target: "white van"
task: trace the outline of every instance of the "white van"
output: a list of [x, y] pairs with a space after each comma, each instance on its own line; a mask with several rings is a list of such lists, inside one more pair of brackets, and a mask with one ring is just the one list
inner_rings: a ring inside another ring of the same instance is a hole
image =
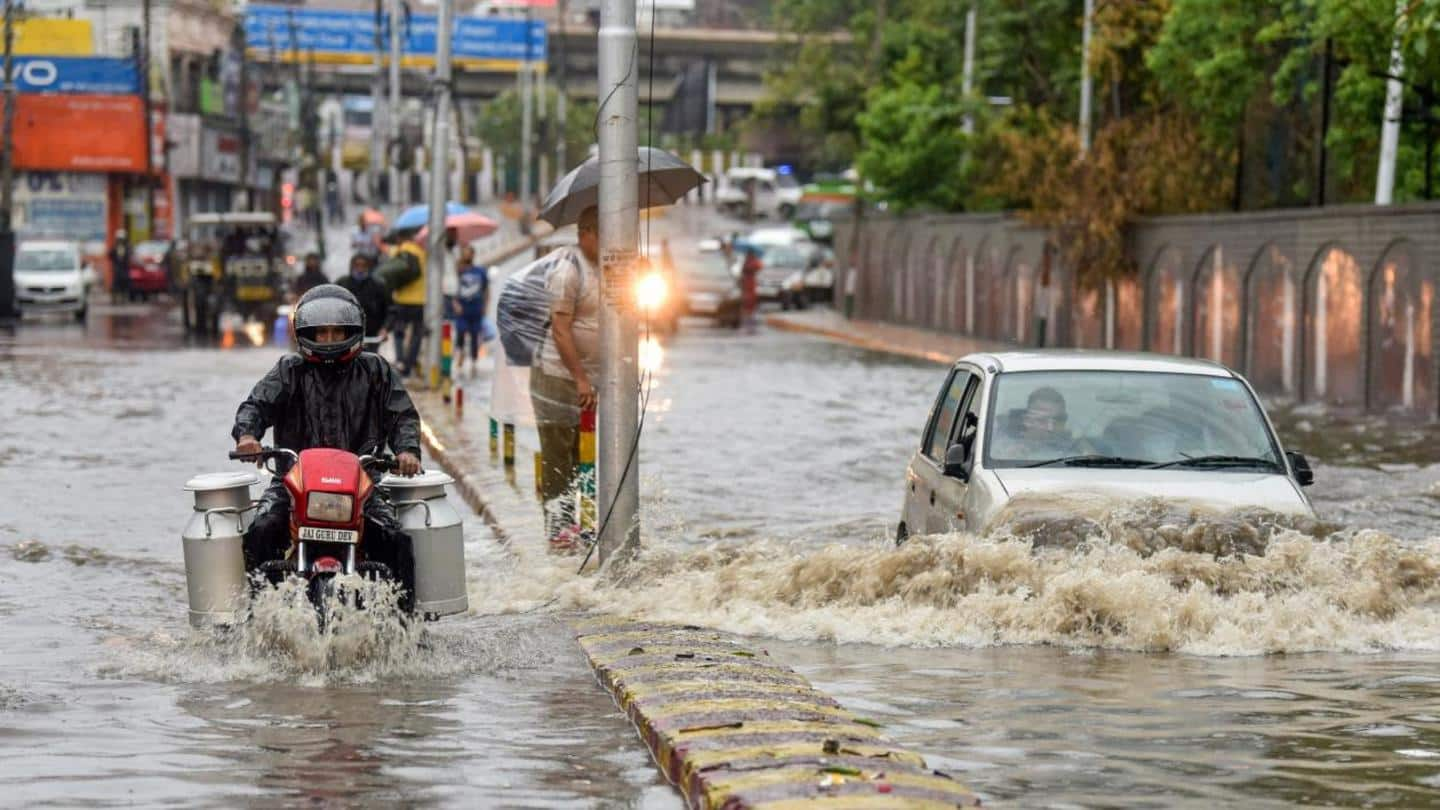
[[779, 173], [775, 169], [734, 167], [726, 171], [724, 181], [716, 196], [717, 206], [723, 211], [735, 217], [746, 217], [751, 200], [749, 187], [754, 186], [754, 215], [787, 221], [794, 215], [804, 191], [792, 175]]

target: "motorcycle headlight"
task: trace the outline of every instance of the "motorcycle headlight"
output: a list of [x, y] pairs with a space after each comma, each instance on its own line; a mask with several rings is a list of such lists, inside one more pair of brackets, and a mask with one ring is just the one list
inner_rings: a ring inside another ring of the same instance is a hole
[[353, 509], [353, 497], [347, 494], [331, 493], [309, 493], [306, 512], [307, 519], [336, 523], [344, 523], [350, 521]]

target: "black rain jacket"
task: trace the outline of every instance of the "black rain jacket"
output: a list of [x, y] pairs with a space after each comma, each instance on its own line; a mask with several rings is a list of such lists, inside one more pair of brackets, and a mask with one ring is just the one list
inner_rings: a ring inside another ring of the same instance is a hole
[[[316, 447], [339, 448], [358, 454], [375, 453], [388, 445], [394, 453], [410, 452], [420, 457], [420, 417], [399, 375], [377, 354], [362, 352], [346, 364], [312, 364], [296, 354], [286, 354], [253, 388], [248, 398], [239, 406], [231, 436], [236, 440], [247, 434], [262, 439], [267, 429], [274, 428], [273, 446], [299, 451]], [[279, 465], [282, 472], [289, 466]]]

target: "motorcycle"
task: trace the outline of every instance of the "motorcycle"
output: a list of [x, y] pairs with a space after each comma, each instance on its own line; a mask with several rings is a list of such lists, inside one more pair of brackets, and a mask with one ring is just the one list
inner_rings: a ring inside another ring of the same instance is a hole
[[357, 575], [368, 580], [396, 581], [396, 575], [386, 563], [365, 559], [365, 507], [376, 491], [369, 471], [397, 472], [399, 463], [389, 455], [358, 455], [340, 449], [314, 448], [298, 452], [281, 448], [264, 448], [258, 453], [230, 452], [229, 459], [267, 464], [272, 474], [278, 475], [274, 461], [288, 458], [292, 463], [282, 480], [291, 498], [290, 523], [291, 550], [285, 559], [263, 562], [258, 571], [273, 585], [293, 576], [306, 582], [306, 592], [322, 628], [331, 620], [329, 612], [337, 603], [363, 609], [359, 594], [345, 590], [338, 580], [342, 575]]

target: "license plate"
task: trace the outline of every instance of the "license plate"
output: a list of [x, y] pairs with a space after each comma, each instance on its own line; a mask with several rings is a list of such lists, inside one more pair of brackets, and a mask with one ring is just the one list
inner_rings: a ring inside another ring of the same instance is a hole
[[355, 544], [359, 542], [358, 532], [353, 530], [344, 530], [305, 526], [299, 528], [299, 539], [303, 541], [348, 544]]

